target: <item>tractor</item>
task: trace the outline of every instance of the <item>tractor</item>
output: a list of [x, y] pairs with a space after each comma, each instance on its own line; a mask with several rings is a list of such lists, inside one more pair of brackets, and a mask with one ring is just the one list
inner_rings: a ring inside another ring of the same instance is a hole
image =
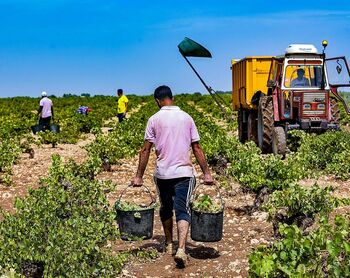
[[[340, 111], [339, 102], [343, 105], [347, 114], [350, 114], [346, 101], [338, 91], [341, 88], [350, 87], [350, 76], [349, 67], [345, 57], [326, 58], [325, 51], [327, 41], [322, 42], [323, 49], [322, 53], [318, 53], [317, 48], [310, 44], [292, 44], [287, 47], [284, 55], [278, 56], [253, 56], [238, 60], [233, 59], [231, 64], [232, 76], [232, 100], [233, 110], [238, 112], [238, 135], [241, 142], [252, 140], [260, 147], [263, 153], [272, 153], [284, 156], [287, 150], [286, 141], [288, 131], [297, 129], [309, 132], [321, 133], [326, 131], [339, 129]], [[202, 57], [211, 57], [211, 53], [199, 44], [186, 38], [178, 46], [181, 54], [190, 65], [219, 106], [224, 110], [214, 90], [207, 86], [188, 60], [187, 56]]]

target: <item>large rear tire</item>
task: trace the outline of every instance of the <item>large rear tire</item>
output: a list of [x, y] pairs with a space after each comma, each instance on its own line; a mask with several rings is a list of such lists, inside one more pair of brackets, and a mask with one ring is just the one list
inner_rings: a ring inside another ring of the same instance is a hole
[[279, 126], [274, 128], [272, 136], [272, 150], [274, 155], [281, 155], [284, 157], [286, 153], [286, 134], [283, 128]]
[[257, 115], [256, 111], [251, 110], [248, 116], [247, 125], [247, 134], [248, 140], [250, 140], [258, 144], [258, 139], [257, 122]]
[[272, 135], [274, 126], [273, 111], [273, 105], [272, 98], [269, 96], [262, 96], [260, 99], [259, 103], [258, 112], [258, 144], [263, 153], [271, 153], [272, 149]]
[[331, 106], [332, 120], [333, 123], [338, 124], [340, 121], [341, 116], [340, 115], [340, 109], [339, 104], [337, 100], [333, 98], [332, 97], [330, 102]]

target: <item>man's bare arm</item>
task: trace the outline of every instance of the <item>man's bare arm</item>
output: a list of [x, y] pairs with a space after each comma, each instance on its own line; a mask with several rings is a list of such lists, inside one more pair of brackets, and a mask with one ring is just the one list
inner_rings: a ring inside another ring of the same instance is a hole
[[211, 175], [210, 170], [206, 161], [206, 159], [203, 151], [199, 143], [200, 142], [193, 142], [192, 145], [192, 149], [195, 156], [197, 160], [204, 175], [204, 183], [207, 184], [213, 184], [213, 180]]
[[153, 143], [149, 142], [150, 141], [145, 141], [143, 146], [139, 154], [139, 160], [138, 169], [136, 174], [132, 182], [132, 185], [136, 186], [140, 186], [143, 184], [142, 179], [143, 176], [148, 162], [150, 153]]

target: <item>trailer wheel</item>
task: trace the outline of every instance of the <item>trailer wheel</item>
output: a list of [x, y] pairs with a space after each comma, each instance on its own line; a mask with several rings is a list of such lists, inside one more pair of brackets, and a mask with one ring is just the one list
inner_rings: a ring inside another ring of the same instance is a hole
[[333, 98], [331, 98], [330, 105], [331, 105], [332, 121], [333, 122], [337, 124], [339, 123], [341, 117], [340, 114], [340, 109], [339, 104], [337, 100]]
[[272, 98], [268, 96], [262, 96], [260, 99], [259, 103], [258, 112], [258, 144], [263, 153], [271, 153], [272, 149], [272, 136], [274, 124], [273, 113], [273, 105]]
[[247, 129], [247, 134], [248, 140], [250, 140], [258, 144], [258, 140], [257, 121], [257, 116], [256, 111], [250, 111], [249, 116], [248, 114]]
[[241, 143], [245, 143], [246, 142], [248, 138], [247, 133], [247, 125], [244, 121], [244, 113], [242, 108], [241, 107], [238, 111], [238, 134], [239, 140]]
[[272, 148], [273, 154], [277, 155], [281, 155], [284, 157], [286, 153], [286, 134], [283, 128], [279, 126], [274, 128], [272, 138]]

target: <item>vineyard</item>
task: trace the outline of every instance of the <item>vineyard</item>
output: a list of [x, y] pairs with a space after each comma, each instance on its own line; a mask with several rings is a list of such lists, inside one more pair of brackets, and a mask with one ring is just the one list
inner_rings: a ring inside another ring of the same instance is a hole
[[[31, 128], [37, 120], [38, 99], [18, 97], [0, 100], [0, 273], [7, 277], [31, 277], [31, 272], [41, 268], [45, 277], [350, 277], [350, 271], [350, 189], [350, 148], [349, 117], [342, 111], [342, 130], [316, 135], [297, 131], [289, 132], [287, 157], [263, 154], [253, 142], [240, 143], [238, 139], [236, 115], [229, 119], [224, 118], [209, 96], [183, 94], [174, 96], [176, 104], [193, 117], [199, 131], [202, 147], [225, 202], [223, 240], [216, 243], [202, 243], [189, 240], [188, 249], [190, 263], [184, 270], [175, 268], [172, 257], [161, 250], [164, 238], [157, 211], [155, 218], [154, 237], [148, 240], [122, 241], [118, 230], [114, 205], [120, 194], [128, 185], [136, 171], [139, 151], [143, 143], [144, 131], [148, 118], [159, 110], [152, 96], [129, 96], [129, 111], [126, 120], [118, 124], [116, 118], [116, 98], [106, 96], [53, 98], [56, 120], [62, 132], [55, 134], [48, 131], [32, 135]], [[156, 188], [152, 181], [155, 159], [153, 153], [143, 181], [156, 197]], [[147, 202], [148, 195], [131, 188], [125, 198], [140, 203]], [[77, 114], [76, 109], [81, 105], [89, 106], [93, 110], [87, 115]], [[197, 182], [201, 181], [200, 169], [192, 158], [198, 173]], [[225, 101], [230, 104], [230, 95], [223, 95]]]

